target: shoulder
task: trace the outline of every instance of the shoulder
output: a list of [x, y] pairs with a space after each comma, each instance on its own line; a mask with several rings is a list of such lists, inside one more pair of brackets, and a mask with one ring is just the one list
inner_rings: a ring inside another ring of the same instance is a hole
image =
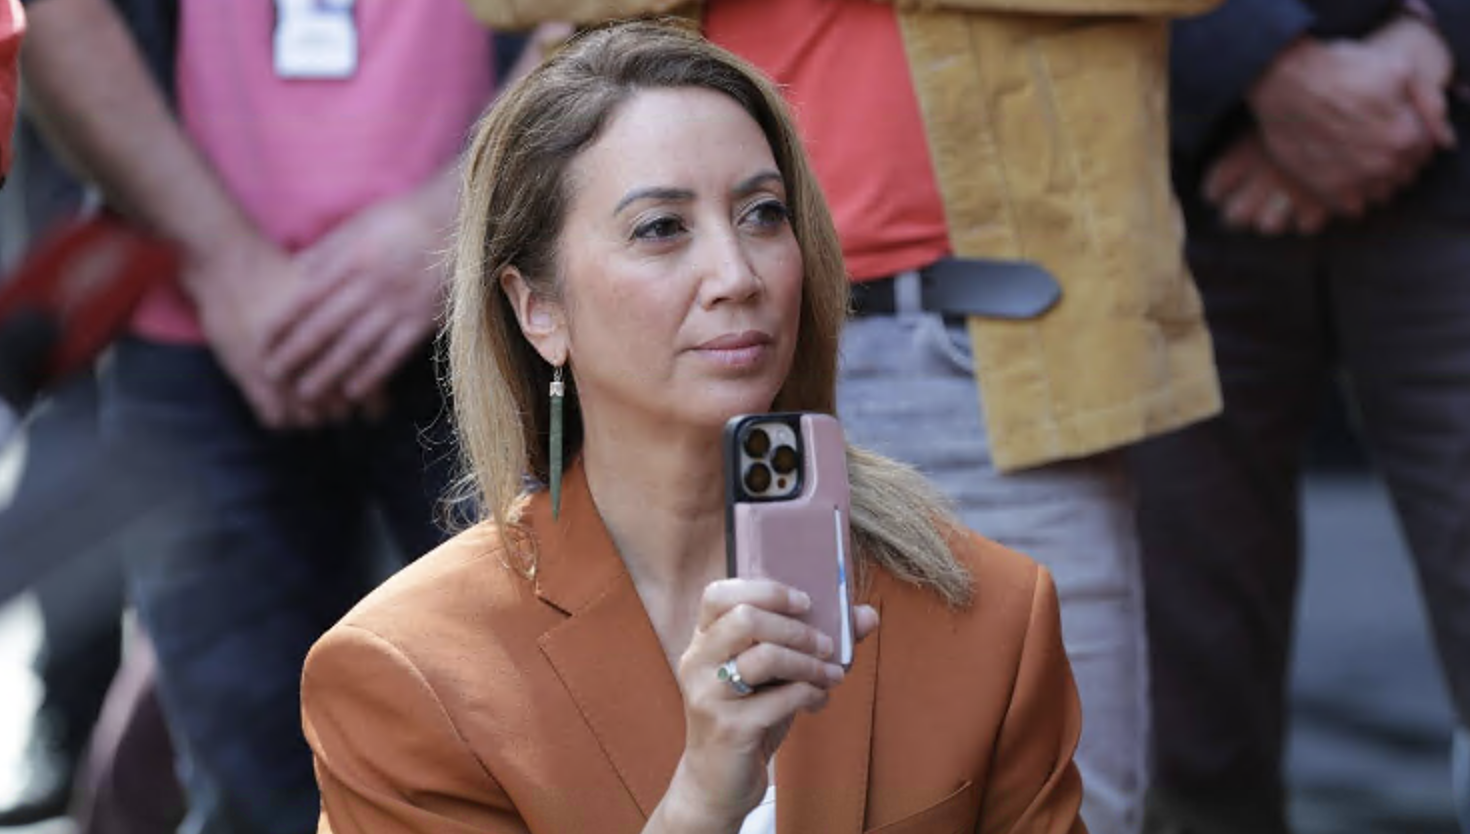
[[433, 683], [469, 658], [486, 659], [516, 654], [513, 644], [533, 644], [553, 613], [537, 599], [533, 583], [517, 565], [512, 549], [493, 525], [481, 524], [465, 530], [406, 567], [365, 597], [320, 639], [308, 659], [308, 666], [321, 655], [345, 644], [367, 642], [399, 655]]
[[972, 600], [962, 607], [949, 606], [933, 591], [915, 586], [878, 570], [870, 594], [880, 610], [884, 646], [897, 643], [905, 647], [899, 654], [941, 663], [952, 661], [978, 671], [977, 684], [992, 687], [1016, 672], [1029, 643], [1053, 641], [1060, 627], [1055, 587], [1048, 570], [1028, 557], [966, 529], [950, 539], [952, 554], [971, 574]]
[[382, 633], [413, 631], [427, 623], [461, 619], [465, 614], [489, 608], [504, 614], [535, 601], [534, 586], [505, 537], [493, 524], [483, 523], [466, 529], [402, 569], [365, 597], [343, 618], [342, 622]]
[[[515, 620], [516, 574], [500, 566], [498, 539], [489, 528], [476, 528], [458, 536], [402, 571], [365, 599], [316, 643], [307, 659], [301, 681], [302, 730], [314, 754], [324, 823], [339, 831], [469, 830], [453, 823], [475, 824], [475, 830], [516, 830], [514, 807], [474, 741], [478, 726], [467, 721], [466, 697], [493, 690], [499, 670], [495, 640], [505, 640], [505, 632], [482, 627], [487, 617]], [[432, 808], [424, 803], [424, 795], [442, 798]]]
[[947, 607], [933, 591], [915, 586], [877, 568], [870, 592], [884, 604], [925, 619], [934, 618], [957, 622], [979, 619], [992, 621], [1025, 618], [1033, 605], [1038, 591], [1053, 591], [1049, 572], [1027, 556], [964, 528], [949, 537], [950, 550], [956, 560], [970, 575], [973, 598], [967, 606]]

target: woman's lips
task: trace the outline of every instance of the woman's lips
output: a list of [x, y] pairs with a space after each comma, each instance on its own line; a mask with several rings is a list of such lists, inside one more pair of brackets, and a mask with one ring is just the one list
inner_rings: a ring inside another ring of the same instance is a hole
[[763, 359], [773, 340], [766, 334], [759, 331], [744, 331], [746, 332], [725, 334], [701, 344], [695, 349], [699, 354], [726, 366], [734, 368], [742, 368], [755, 365]]

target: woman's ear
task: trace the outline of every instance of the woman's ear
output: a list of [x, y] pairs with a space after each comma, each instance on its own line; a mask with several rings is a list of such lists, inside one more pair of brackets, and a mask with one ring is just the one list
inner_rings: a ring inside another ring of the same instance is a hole
[[553, 365], [565, 364], [568, 355], [567, 332], [564, 306], [558, 301], [534, 293], [525, 277], [514, 267], [507, 267], [500, 275], [500, 285], [510, 302], [524, 336], [547, 362]]

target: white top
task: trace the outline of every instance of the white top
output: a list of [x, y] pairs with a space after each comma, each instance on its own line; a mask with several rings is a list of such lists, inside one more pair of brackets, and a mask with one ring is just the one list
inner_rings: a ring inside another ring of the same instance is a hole
[[776, 793], [775, 786], [771, 785], [767, 790], [760, 804], [750, 812], [743, 822], [739, 834], [776, 834]]

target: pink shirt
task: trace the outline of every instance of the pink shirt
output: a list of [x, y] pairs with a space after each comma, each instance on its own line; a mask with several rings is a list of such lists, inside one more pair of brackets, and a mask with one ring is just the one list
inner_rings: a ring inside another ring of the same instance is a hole
[[712, 0], [706, 6], [704, 30], [709, 39], [752, 62], [780, 83], [793, 108], [814, 168], [832, 211], [850, 274], [856, 280], [873, 279], [928, 264], [951, 251], [944, 210], [931, 162], [924, 127], [894, 7], [866, 0]]
[[[183, 125], [238, 202], [266, 235], [292, 251], [306, 246], [345, 219], [373, 203], [415, 188], [451, 161], [463, 147], [472, 123], [491, 98], [493, 78], [490, 33], [470, 17], [461, 0], [357, 0], [358, 62], [354, 76], [341, 80], [287, 80], [277, 77], [273, 63], [275, 4], [269, 0], [182, 0], [177, 75], [179, 107]], [[145, 298], [134, 320], [137, 332], [160, 341], [202, 343], [203, 339], [191, 301], [174, 285]]]

